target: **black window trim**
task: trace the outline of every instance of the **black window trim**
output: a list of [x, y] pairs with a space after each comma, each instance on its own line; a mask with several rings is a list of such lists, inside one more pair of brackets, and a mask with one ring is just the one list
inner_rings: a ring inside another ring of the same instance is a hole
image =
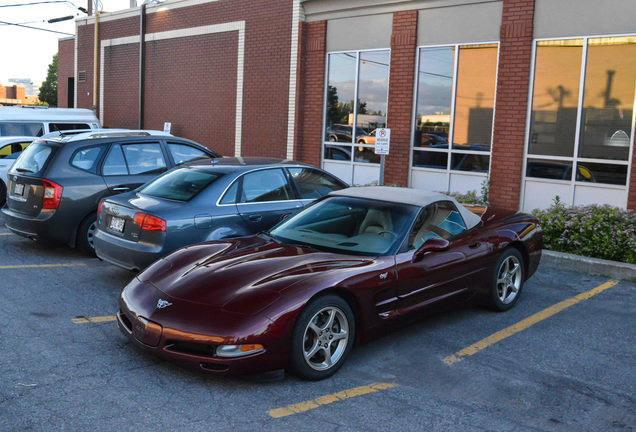
[[110, 149], [106, 148], [103, 154], [100, 156], [101, 160], [99, 160], [95, 167], [95, 172], [90, 171], [76, 166], [72, 164], [73, 159], [79, 152], [90, 148], [99, 147], [108, 147], [108, 143], [103, 143], [99, 144], [93, 144], [85, 146], [79, 147], [73, 151], [68, 161], [68, 165], [76, 169], [95, 175], [101, 175], [101, 168], [107, 154], [109, 154]]
[[[167, 146], [164, 140], [153, 137], [147, 140], [139, 140], [137, 136], [136, 139], [129, 141], [114, 141], [109, 143], [110, 147], [106, 153], [99, 167], [98, 174], [104, 177], [115, 177], [124, 175], [127, 176], [133, 176], [144, 175], [142, 174], [131, 174], [126, 156], [121, 146], [125, 145], [144, 144], [159, 144], [160, 149], [166, 163], [165, 170], [157, 175], [161, 175], [176, 166], [167, 153]], [[128, 172], [127, 174], [123, 174], [107, 175], [103, 174], [103, 167], [107, 159], [115, 145], [119, 145], [121, 149], [123, 158]]]

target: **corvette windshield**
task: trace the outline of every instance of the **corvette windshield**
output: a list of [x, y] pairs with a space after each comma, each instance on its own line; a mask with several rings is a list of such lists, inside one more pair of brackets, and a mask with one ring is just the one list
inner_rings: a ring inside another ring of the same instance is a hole
[[346, 197], [332, 197], [319, 202], [278, 225], [269, 232], [278, 242], [352, 255], [383, 255], [389, 253], [403, 238], [419, 207], [402, 204]]

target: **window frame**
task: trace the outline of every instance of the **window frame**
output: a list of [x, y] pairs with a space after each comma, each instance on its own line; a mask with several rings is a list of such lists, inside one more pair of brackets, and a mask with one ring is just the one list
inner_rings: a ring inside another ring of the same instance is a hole
[[[483, 178], [489, 178], [492, 165], [492, 150], [496, 113], [498, 74], [501, 48], [500, 41], [479, 41], [462, 43], [423, 45], [416, 47], [413, 94], [413, 104], [411, 122], [409, 158], [410, 173], [414, 171], [439, 173], [446, 173], [447, 190], [450, 190], [451, 180], [451, 174], [458, 174]], [[491, 127], [490, 149], [486, 151], [453, 149], [453, 142], [455, 122], [460, 47], [468, 46], [479, 46], [482, 45], [497, 45], [497, 60], [495, 70], [495, 76], [493, 100], [493, 115]], [[448, 139], [448, 149], [423, 149], [414, 146], [418, 109], [419, 69], [422, 50], [429, 48], [446, 48], [454, 47], [452, 88], [451, 95], [450, 117]], [[478, 171], [468, 171], [452, 169], [452, 155], [469, 155], [488, 156], [489, 162], [488, 172]], [[413, 166], [414, 151], [446, 154], [446, 169]], [[409, 185], [412, 181], [412, 175], [409, 175]]]
[[[118, 141], [109, 143], [109, 147], [105, 154], [98, 170], [98, 174], [104, 177], [126, 176], [130, 177], [134, 176], [153, 175], [160, 175], [166, 172], [175, 166], [169, 154], [164, 141], [160, 140], [154, 140], [142, 141], [137, 140], [133, 141]], [[158, 145], [165, 164], [163, 171], [155, 174], [151, 173], [131, 173], [129, 162], [123, 147], [131, 145], [147, 145], [149, 144], [154, 144]], [[108, 158], [116, 146], [119, 146], [126, 167], [127, 173], [125, 174], [104, 174], [104, 168], [108, 159]]]
[[[96, 175], [100, 175], [99, 172], [106, 155], [110, 153], [110, 146], [107, 144], [101, 143], [103, 144], [90, 145], [79, 147], [72, 153], [68, 161], [69, 166], [82, 171], [85, 172]], [[92, 170], [83, 168], [73, 164], [74, 158], [82, 151], [94, 148], [101, 148], [101, 152], [96, 159], [92, 166]]]
[[[566, 185], [570, 186], [570, 195], [564, 202], [575, 203], [575, 197], [577, 186], [624, 191], [624, 206], [627, 204], [634, 150], [634, 139], [636, 131], [636, 92], [635, 90], [632, 112], [629, 155], [626, 161], [579, 157], [582, 122], [582, 114], [585, 92], [585, 82], [587, 71], [587, 62], [589, 43], [589, 39], [610, 38], [636, 37], [636, 33], [620, 33], [622, 34], [584, 35], [564, 37], [536, 38], [532, 40], [532, 47], [525, 130], [522, 169], [520, 203], [525, 203], [526, 187], [526, 181]], [[536, 66], [538, 43], [548, 41], [566, 41], [568, 40], [583, 40], [577, 111], [574, 146], [572, 156], [554, 156], [529, 153], [531, 134], [533, 101], [535, 85]], [[578, 181], [577, 177], [579, 163], [596, 163], [608, 165], [627, 166], [626, 181], [625, 185]], [[572, 178], [568, 180], [533, 177], [527, 175], [528, 159], [537, 159], [548, 162], [553, 161], [571, 163]]]
[[[380, 167], [380, 163], [360, 162], [356, 162], [355, 157], [355, 153], [356, 147], [362, 147], [374, 149], [376, 145], [362, 144], [355, 143], [356, 130], [357, 126], [358, 109], [360, 66], [360, 57], [361, 53], [377, 52], [387, 52], [389, 60], [389, 71], [386, 91], [387, 109], [389, 100], [390, 74], [391, 58], [392, 52], [390, 47], [386, 48], [379, 48], [356, 50], [343, 50], [326, 52], [325, 65], [325, 79], [323, 85], [323, 101], [322, 114], [320, 166], [324, 168], [324, 162], [335, 163], [340, 165], [353, 167], [355, 165]], [[330, 142], [325, 139], [327, 128], [327, 119], [328, 97], [330, 56], [337, 54], [344, 54], [347, 53], [356, 53], [356, 60], [354, 82], [354, 106], [353, 113], [352, 138], [351, 142]], [[349, 160], [331, 159], [325, 158], [325, 145], [332, 145], [346, 147], [350, 149]]]

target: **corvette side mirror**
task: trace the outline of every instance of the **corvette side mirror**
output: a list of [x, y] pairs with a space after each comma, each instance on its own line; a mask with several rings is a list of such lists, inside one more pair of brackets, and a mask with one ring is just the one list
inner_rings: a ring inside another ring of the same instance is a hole
[[438, 238], [433, 238], [425, 241], [423, 245], [415, 251], [411, 260], [414, 263], [421, 261], [424, 257], [426, 253], [431, 252], [441, 252], [446, 251], [450, 249], [450, 245], [449, 241], [444, 239]]

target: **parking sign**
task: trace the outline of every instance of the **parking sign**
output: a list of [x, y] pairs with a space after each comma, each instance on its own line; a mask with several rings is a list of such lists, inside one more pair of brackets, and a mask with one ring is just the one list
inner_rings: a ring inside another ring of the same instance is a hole
[[387, 128], [378, 128], [376, 131], [375, 154], [384, 155], [389, 155], [390, 138], [390, 134], [391, 130]]

